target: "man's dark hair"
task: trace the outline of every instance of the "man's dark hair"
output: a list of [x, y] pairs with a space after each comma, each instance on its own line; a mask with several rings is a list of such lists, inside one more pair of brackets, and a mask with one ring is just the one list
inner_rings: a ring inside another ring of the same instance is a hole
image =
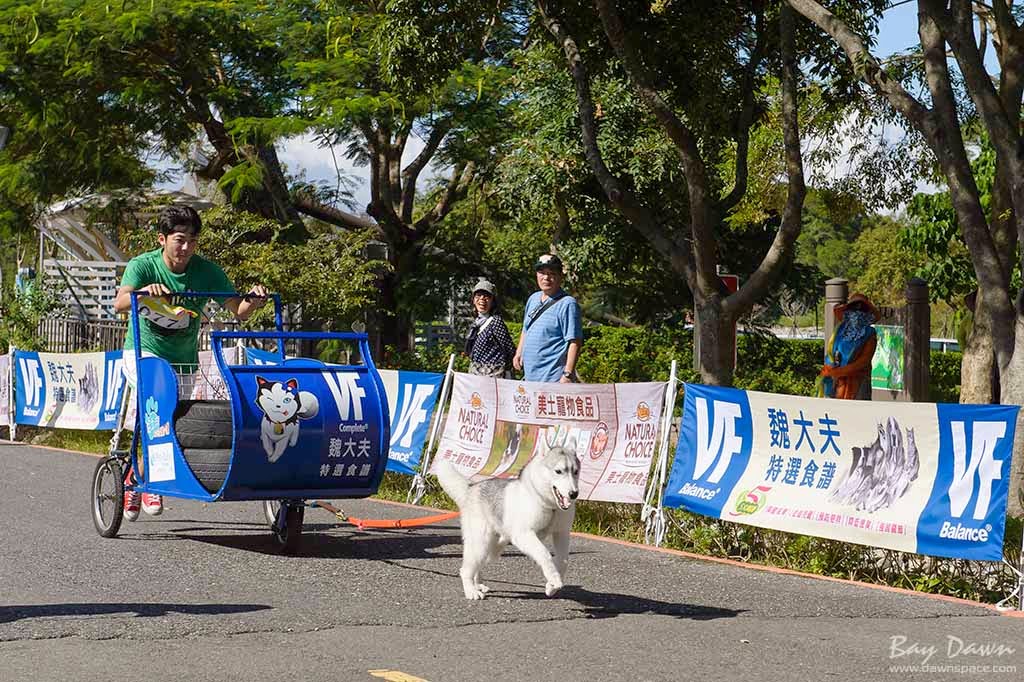
[[166, 236], [176, 232], [184, 233], [198, 236], [202, 226], [201, 218], [193, 207], [181, 205], [177, 205], [164, 208], [157, 219], [157, 229], [159, 233]]

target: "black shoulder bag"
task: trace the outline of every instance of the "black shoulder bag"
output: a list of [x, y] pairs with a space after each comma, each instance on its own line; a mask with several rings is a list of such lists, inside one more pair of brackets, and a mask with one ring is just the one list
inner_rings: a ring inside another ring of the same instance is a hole
[[550, 298], [533, 312], [524, 325], [524, 331], [528, 330], [531, 325], [546, 311], [566, 295], [564, 291], [560, 291], [557, 295]]

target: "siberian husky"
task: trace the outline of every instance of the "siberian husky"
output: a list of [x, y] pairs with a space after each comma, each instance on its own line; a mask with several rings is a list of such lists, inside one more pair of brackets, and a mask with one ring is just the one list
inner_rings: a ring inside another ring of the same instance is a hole
[[[463, 561], [460, 574], [466, 599], [481, 600], [490, 589], [480, 582], [480, 574], [485, 565], [498, 556], [510, 542], [539, 565], [546, 579], [545, 594], [552, 597], [562, 587], [569, 556], [570, 532], [575, 513], [575, 501], [579, 493], [578, 481], [580, 465], [575, 453], [575, 441], [563, 447], [550, 448], [544, 455], [535, 456], [524, 468], [517, 479], [488, 479], [472, 483], [458, 471], [450, 461], [440, 461], [434, 470], [441, 485], [460, 508], [463, 545]], [[543, 543], [547, 537], [551, 539], [554, 549], [554, 558]]]

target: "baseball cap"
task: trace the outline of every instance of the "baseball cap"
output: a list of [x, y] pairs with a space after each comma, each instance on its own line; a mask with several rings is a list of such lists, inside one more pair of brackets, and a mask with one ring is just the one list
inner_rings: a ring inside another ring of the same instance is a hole
[[496, 288], [493, 283], [485, 279], [481, 278], [476, 284], [473, 289], [473, 293], [480, 291], [488, 292], [492, 297], [496, 297]]
[[544, 268], [549, 268], [558, 272], [563, 272], [563, 264], [561, 260], [557, 255], [549, 254], [545, 254], [540, 256], [535, 264], [535, 271], [538, 271]]

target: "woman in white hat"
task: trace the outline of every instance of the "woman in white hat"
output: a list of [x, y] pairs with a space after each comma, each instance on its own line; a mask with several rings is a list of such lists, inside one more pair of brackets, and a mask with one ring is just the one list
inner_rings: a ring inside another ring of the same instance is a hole
[[502, 378], [511, 378], [511, 361], [516, 349], [505, 322], [497, 312], [496, 288], [490, 281], [481, 278], [474, 287], [472, 301], [477, 314], [467, 336], [465, 350], [470, 360], [469, 372], [472, 374]]

